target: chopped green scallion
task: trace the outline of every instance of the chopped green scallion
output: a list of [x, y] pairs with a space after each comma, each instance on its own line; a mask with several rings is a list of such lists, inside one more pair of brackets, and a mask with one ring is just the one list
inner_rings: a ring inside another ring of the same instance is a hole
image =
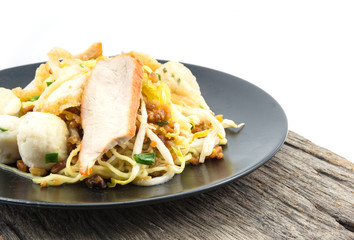
[[167, 69], [165, 68], [163, 68], [163, 72], [166, 73], [167, 73]]
[[33, 96], [33, 97], [28, 100], [28, 101], [33, 102], [39, 99], [40, 96]]
[[48, 88], [53, 82], [46, 82]]
[[0, 127], [0, 129], [3, 133], [4, 132], [8, 131], [8, 129], [5, 129]]
[[159, 81], [161, 81], [161, 75], [157, 73], [156, 73], [158, 77]]
[[179, 85], [181, 81], [181, 78], [178, 78], [177, 81]]
[[163, 126], [169, 124], [169, 121], [157, 121], [156, 124], [160, 126]]
[[48, 163], [54, 163], [58, 162], [58, 153], [49, 153], [45, 155], [45, 162]]
[[156, 156], [154, 152], [152, 153], [148, 153], [134, 154], [134, 160], [138, 163], [146, 165], [153, 165], [155, 162]]
[[85, 65], [81, 63], [80, 66], [81, 68], [85, 68]]

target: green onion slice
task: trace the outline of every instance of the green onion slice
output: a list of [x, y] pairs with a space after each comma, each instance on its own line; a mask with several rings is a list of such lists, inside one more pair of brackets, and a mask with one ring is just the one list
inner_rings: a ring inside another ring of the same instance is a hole
[[152, 153], [148, 153], [134, 154], [134, 160], [138, 163], [146, 165], [152, 165], [156, 162], [155, 161], [156, 156], [154, 152]]
[[169, 121], [157, 121], [156, 124], [160, 126], [163, 126], [169, 124]]
[[48, 88], [53, 82], [46, 82]]
[[45, 162], [48, 163], [54, 163], [58, 162], [58, 153], [49, 153], [45, 155]]
[[4, 132], [8, 131], [8, 129], [5, 129], [0, 127], [0, 129], [3, 133]]
[[28, 100], [28, 101], [33, 102], [39, 99], [40, 96], [33, 96], [33, 97]]
[[157, 73], [156, 73], [158, 77], [159, 81], [161, 81], [161, 75]]

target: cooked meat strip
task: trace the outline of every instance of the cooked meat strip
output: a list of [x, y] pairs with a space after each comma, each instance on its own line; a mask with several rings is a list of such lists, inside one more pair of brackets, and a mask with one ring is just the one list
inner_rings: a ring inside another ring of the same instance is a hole
[[140, 99], [141, 93], [143, 74], [142, 64], [137, 60], [127, 55], [122, 55], [117, 57], [106, 59], [98, 62], [94, 68], [89, 79], [85, 87], [82, 99], [81, 112], [82, 127], [84, 132], [79, 158], [80, 164], [80, 173], [83, 175], [89, 175], [92, 171], [92, 167], [100, 156], [113, 147], [120, 143], [126, 142], [135, 135], [136, 126], [135, 121]]

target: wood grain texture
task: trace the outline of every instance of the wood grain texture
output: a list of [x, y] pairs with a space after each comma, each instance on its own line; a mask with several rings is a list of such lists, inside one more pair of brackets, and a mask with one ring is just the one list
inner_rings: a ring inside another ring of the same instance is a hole
[[0, 204], [0, 239], [186, 239], [336, 239], [354, 239], [354, 164], [335, 154], [314, 144], [295, 133], [290, 131], [287, 140], [278, 153], [264, 165], [250, 174], [215, 190], [200, 194], [196, 196], [178, 200], [146, 206], [117, 209], [95, 210], [69, 210], [41, 209], [19, 206]]

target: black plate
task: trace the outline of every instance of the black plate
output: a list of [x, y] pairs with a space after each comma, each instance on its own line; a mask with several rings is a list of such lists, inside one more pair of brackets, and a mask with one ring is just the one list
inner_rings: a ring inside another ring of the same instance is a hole
[[[53, 187], [43, 188], [32, 183], [32, 181], [0, 169], [0, 202], [32, 206], [56, 208], [98, 208], [139, 205], [180, 198], [212, 189], [251, 172], [259, 167], [272, 157], [278, 150], [286, 139], [288, 129], [286, 115], [278, 103], [264, 91], [250, 83], [234, 76], [222, 72], [199, 66], [189, 64], [185, 64], [197, 78], [203, 95], [211, 108], [216, 114], [224, 114], [224, 118], [229, 118], [238, 123], [245, 122], [245, 127], [240, 131], [226, 130], [228, 143], [224, 148], [224, 159], [208, 161], [197, 166], [187, 166], [183, 173], [174, 177], [171, 181], [161, 185], [149, 187], [141, 187], [133, 185], [121, 186], [112, 189], [100, 190], [89, 189], [82, 183]], [[27, 85], [33, 78], [35, 71], [39, 64], [31, 64], [0, 71], [0, 86], [8, 88]]]

